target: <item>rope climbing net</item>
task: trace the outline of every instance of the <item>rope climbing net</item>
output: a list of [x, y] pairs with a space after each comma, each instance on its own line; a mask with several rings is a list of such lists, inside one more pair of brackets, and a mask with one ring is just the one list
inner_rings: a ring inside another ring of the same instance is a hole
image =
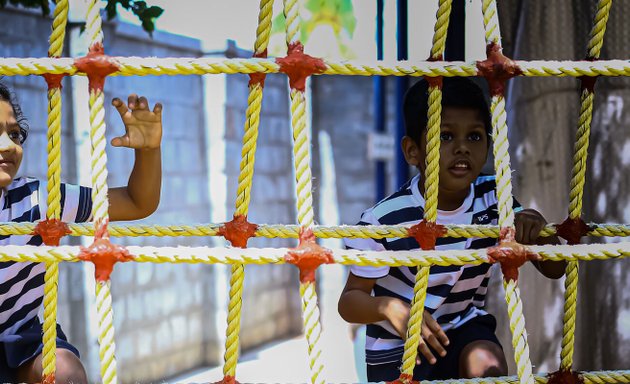
[[[96, 267], [96, 299], [101, 378], [105, 384], [117, 382], [112, 305], [109, 271], [114, 263], [126, 261], [160, 263], [221, 263], [231, 265], [230, 294], [223, 383], [236, 383], [244, 264], [292, 263], [299, 267], [303, 318], [312, 383], [324, 383], [315, 270], [323, 263], [375, 266], [418, 266], [400, 382], [411, 383], [418, 347], [429, 272], [431, 265], [456, 265], [501, 262], [518, 376], [444, 381], [462, 383], [630, 383], [630, 370], [579, 373], [572, 370], [579, 261], [630, 257], [630, 243], [578, 245], [583, 236], [630, 236], [630, 225], [586, 223], [580, 218], [594, 96], [594, 83], [598, 76], [630, 76], [630, 62], [621, 60], [598, 60], [612, 0], [599, 0], [585, 61], [513, 61], [502, 54], [496, 0], [482, 0], [487, 59], [476, 63], [442, 61], [452, 0], [440, 0], [430, 58], [426, 62], [358, 63], [328, 61], [306, 55], [299, 39], [299, 0], [285, 0], [287, 57], [267, 58], [273, 0], [261, 0], [253, 59], [218, 59], [111, 57], [104, 54], [100, 0], [90, 0], [85, 31], [90, 43], [89, 54], [80, 58], [61, 58], [68, 11], [68, 0], [57, 0], [48, 58], [0, 58], [0, 75], [42, 75], [48, 83], [48, 190], [46, 219], [36, 223], [0, 223], [0, 235], [40, 234], [46, 246], [5, 246], [0, 251], [0, 261], [46, 262], [44, 309], [43, 360], [44, 383], [55, 382], [55, 363], [58, 266], [60, 262], [92, 261]], [[107, 76], [185, 75], [249, 73], [250, 81], [234, 219], [226, 223], [194, 225], [108, 225], [108, 213], [103, 84]], [[429, 116], [427, 136], [426, 207], [423, 221], [413, 226], [314, 226], [309, 142], [306, 120], [305, 81], [311, 74], [375, 76], [424, 76], [430, 81]], [[515, 76], [572, 76], [581, 79], [581, 106], [573, 162], [568, 218], [560, 225], [548, 225], [540, 234], [544, 236], [560, 235], [569, 245], [526, 247], [515, 242], [511, 174], [504, 93], [504, 82]], [[436, 224], [437, 215], [442, 76], [483, 76], [489, 81], [499, 216], [498, 226]], [[298, 225], [257, 225], [247, 221], [265, 76], [270, 73], [284, 73], [289, 77], [298, 220]], [[520, 265], [537, 255], [546, 260], [567, 260], [564, 323], [559, 371], [548, 375], [533, 375], [517, 276]], [[89, 84], [93, 224], [68, 224], [60, 222], [61, 79], [73, 75], [87, 75]], [[222, 236], [231, 242], [233, 248], [185, 247], [124, 247], [110, 243], [110, 236]], [[375, 252], [324, 248], [316, 244], [315, 238], [416, 238], [424, 250]], [[435, 239], [439, 237], [498, 237], [499, 246], [483, 250], [434, 251]], [[255, 236], [300, 239], [296, 248], [247, 248], [248, 238]], [[95, 237], [91, 247], [59, 246], [59, 239], [66, 235]]]

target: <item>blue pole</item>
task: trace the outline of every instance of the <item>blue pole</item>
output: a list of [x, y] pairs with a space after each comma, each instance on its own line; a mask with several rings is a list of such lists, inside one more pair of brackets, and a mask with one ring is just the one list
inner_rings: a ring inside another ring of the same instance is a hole
[[[376, 76], [373, 78], [374, 94], [375, 128], [376, 133], [383, 133], [386, 131], [385, 120], [385, 85], [386, 77]], [[383, 60], [383, 26], [384, 0], [377, 0], [376, 31], [377, 60]], [[385, 171], [386, 163], [382, 160], [377, 160], [375, 173], [376, 187], [376, 200], [377, 202], [383, 199], [386, 193], [386, 179]]]
[[[397, 0], [397, 60], [408, 60], [408, 0]], [[402, 109], [404, 94], [408, 87], [408, 77], [396, 77], [396, 141], [399, 146], [405, 133], [404, 126], [404, 119]], [[397, 187], [402, 186], [407, 180], [409, 176], [409, 169], [401, 150], [396, 150], [396, 183]]]

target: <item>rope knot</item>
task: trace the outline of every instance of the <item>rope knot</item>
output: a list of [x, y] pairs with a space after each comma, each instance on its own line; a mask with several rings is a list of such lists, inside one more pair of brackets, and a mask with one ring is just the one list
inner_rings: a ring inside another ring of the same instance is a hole
[[490, 94], [494, 96], [504, 95], [504, 90], [505, 82], [513, 77], [522, 74], [522, 71], [513, 60], [503, 55], [501, 46], [493, 42], [488, 44], [486, 50], [487, 58], [486, 60], [477, 62], [477, 68], [481, 75], [486, 78], [489, 86]]
[[34, 234], [39, 235], [42, 239], [45, 245], [50, 246], [59, 246], [60, 239], [65, 236], [71, 234], [71, 232], [67, 224], [57, 219], [46, 219], [39, 222], [34, 229]]
[[53, 74], [47, 73], [42, 75], [42, 76], [45, 80], [48, 86], [48, 90], [57, 89], [61, 89], [62, 87], [61, 83], [62, 79], [67, 75], [65, 74]]
[[253, 237], [258, 227], [257, 225], [247, 221], [247, 216], [243, 215], [234, 215], [233, 220], [225, 223], [219, 228], [218, 234], [226, 238], [234, 247], [245, 248], [247, 247], [248, 238]]
[[107, 230], [107, 220], [102, 221], [98, 220], [95, 224], [95, 233], [94, 242], [88, 247], [80, 247], [78, 258], [84, 261], [91, 261], [95, 266], [95, 278], [97, 282], [105, 282], [109, 280], [115, 263], [120, 262], [133, 261], [133, 256], [129, 254], [128, 250], [124, 247], [110, 242]]
[[555, 372], [548, 374], [548, 379], [547, 384], [581, 384], [585, 382], [582, 376], [579, 372], [575, 372], [567, 369], [562, 369]]
[[105, 79], [107, 76], [119, 70], [118, 63], [111, 57], [104, 54], [104, 49], [101, 43], [97, 43], [90, 47], [88, 54], [84, 57], [76, 59], [74, 63], [78, 70], [86, 74], [89, 80], [89, 86], [90, 90], [103, 90]]
[[291, 44], [288, 49], [288, 54], [286, 57], [276, 59], [276, 63], [280, 65], [280, 71], [288, 75], [289, 79], [290, 87], [303, 92], [305, 89], [306, 78], [314, 74], [322, 73], [326, 70], [326, 66], [323, 60], [318, 58], [313, 57], [304, 53], [304, 46], [299, 42]]
[[[251, 87], [256, 86], [254, 85], [259, 84], [261, 88], [264, 88], [265, 78], [266, 80], [266, 74], [264, 73], [251, 73], [250, 75], [249, 73], [250, 80], [248, 85]], [[266, 48], [265, 50], [259, 53], [254, 53], [252, 57], [255, 58], [267, 58], [268, 54]]]
[[297, 266], [300, 271], [300, 280], [302, 283], [315, 282], [315, 270], [322, 264], [327, 264], [334, 263], [334, 259], [331, 251], [319, 245], [315, 242], [315, 236], [312, 229], [301, 228], [299, 235], [299, 245], [288, 252], [285, 258], [286, 262]]
[[487, 249], [487, 254], [491, 263], [500, 262], [505, 281], [518, 280], [518, 270], [527, 260], [541, 260], [541, 256], [532, 251], [526, 246], [515, 241], [514, 229], [510, 227], [505, 227], [501, 229], [500, 238], [500, 242], [497, 246], [491, 247]]
[[235, 378], [235, 377], [229, 375], [225, 375], [223, 379], [219, 381], [214, 383], [215, 384], [240, 384]]
[[556, 230], [558, 235], [564, 239], [571, 245], [579, 244], [582, 237], [588, 234], [591, 229], [580, 217], [571, 219], [573, 218], [568, 217], [564, 222], [556, 226]]
[[401, 374], [399, 378], [395, 380], [390, 382], [385, 382], [388, 384], [415, 384], [420, 382], [418, 381], [414, 381], [412, 375], [404, 373], [401, 373]]
[[[425, 76], [427, 75], [423, 76], [424, 80], [428, 83], [429, 87], [431, 88], [438, 87], [436, 88], [442, 89], [443, 80], [443, 76]], [[439, 54], [441, 55], [439, 55], [435, 57], [432, 56], [427, 59], [428, 62], [433, 62], [442, 61], [443, 59], [443, 55]]]
[[435, 249], [436, 239], [443, 236], [447, 233], [447, 229], [443, 225], [437, 224], [434, 222], [429, 222], [422, 220], [421, 222], [409, 228], [408, 231], [409, 236], [414, 237], [415, 239], [423, 250], [431, 250]]

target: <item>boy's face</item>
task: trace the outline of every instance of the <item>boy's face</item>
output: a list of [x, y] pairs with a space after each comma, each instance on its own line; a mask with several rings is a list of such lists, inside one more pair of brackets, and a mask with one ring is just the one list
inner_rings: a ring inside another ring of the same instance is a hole
[[[486, 161], [488, 153], [488, 138], [479, 111], [470, 108], [444, 107], [442, 111], [440, 153], [439, 188], [440, 202], [451, 197], [467, 196], [470, 189], [470, 185], [479, 175]], [[403, 141], [403, 150], [410, 165], [418, 166], [424, 181], [426, 166], [426, 130], [421, 135], [420, 146], [414, 149], [415, 143], [408, 143], [414, 141], [409, 138], [407, 146]]]
[[22, 147], [20, 143], [20, 128], [14, 115], [12, 107], [10, 103], [6, 101], [0, 100], [0, 187], [3, 188], [7, 186], [11, 183], [17, 172], [21, 163], [23, 154]]

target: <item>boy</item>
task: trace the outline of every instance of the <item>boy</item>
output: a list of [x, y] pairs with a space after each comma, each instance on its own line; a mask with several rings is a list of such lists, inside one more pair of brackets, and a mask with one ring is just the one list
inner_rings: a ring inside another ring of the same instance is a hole
[[[418, 360], [414, 373], [414, 380], [432, 380], [507, 375], [507, 366], [501, 345], [495, 335], [496, 320], [483, 309], [490, 272], [489, 263], [476, 266], [431, 266], [421, 332]], [[482, 90], [467, 78], [443, 78], [438, 217], [437, 224], [496, 224], [498, 220], [495, 177], [480, 174], [488, 155], [491, 127], [489, 110]], [[347, 322], [367, 324], [366, 351], [367, 373], [369, 382], [393, 381], [399, 377], [416, 271], [416, 267], [371, 267], [351, 266], [347, 282], [339, 301], [339, 313]], [[428, 83], [422, 79], [406, 92], [404, 104], [406, 135], [402, 141], [402, 150], [408, 164], [417, 168], [419, 173], [396, 192], [363, 213], [360, 224], [371, 225], [417, 224], [423, 218], [426, 145], [426, 131], [428, 116]], [[535, 210], [524, 210], [515, 200], [515, 214], [516, 240], [524, 244], [533, 244], [546, 223], [543, 217]], [[392, 239], [348, 239], [345, 244], [350, 248], [368, 250], [409, 250], [420, 248], [414, 238]], [[496, 245], [496, 239], [471, 239], [437, 238], [436, 249], [476, 249]], [[545, 276], [559, 279], [565, 269], [563, 263], [540, 262], [534, 264]]]
[[[38, 312], [42, 304], [45, 267], [43, 263], [28, 263], [0, 262], [0, 382], [42, 382], [42, 326], [38, 318]], [[146, 217], [155, 211], [159, 203], [161, 184], [161, 154], [160, 149], [162, 130], [161, 116], [162, 106], [158, 102], [151, 112], [146, 98], [130, 94], [127, 106], [118, 98], [113, 99], [112, 103], [121, 115], [126, 131], [125, 135], [113, 139], [111, 145], [118, 147], [135, 148], [135, 163], [126, 187], [109, 189], [109, 220], [133, 220]], [[32, 222], [46, 217], [46, 184], [30, 178], [15, 177], [21, 163], [23, 152], [22, 146], [27, 137], [28, 127], [18, 104], [7, 87], [0, 82], [0, 206], [0, 222]], [[56, 382], [61, 383], [87, 383], [87, 377], [76, 349], [69, 343], [58, 325]], [[61, 184], [62, 222], [82, 222], [90, 220], [92, 203], [90, 188]], [[0, 245], [42, 245], [42, 239], [38, 236], [0, 236]]]

